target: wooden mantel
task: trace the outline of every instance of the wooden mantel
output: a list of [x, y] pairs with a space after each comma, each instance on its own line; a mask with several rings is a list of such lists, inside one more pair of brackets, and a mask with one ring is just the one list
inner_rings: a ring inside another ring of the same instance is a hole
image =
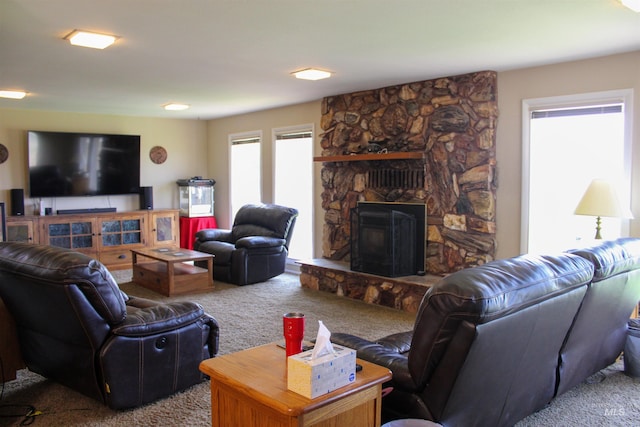
[[314, 162], [340, 162], [363, 161], [401, 160], [412, 159], [424, 159], [424, 152], [391, 152], [393, 153], [376, 154], [378, 153], [366, 154], [340, 155], [314, 157]]

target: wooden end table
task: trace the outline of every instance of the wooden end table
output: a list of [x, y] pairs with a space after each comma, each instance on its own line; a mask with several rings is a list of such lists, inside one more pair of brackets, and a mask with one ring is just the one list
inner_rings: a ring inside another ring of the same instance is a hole
[[387, 368], [357, 359], [364, 368], [357, 373], [355, 382], [315, 399], [310, 399], [288, 390], [287, 385], [286, 351], [275, 343], [257, 347], [203, 361], [200, 365], [200, 370], [210, 377], [212, 413], [212, 427], [325, 427], [334, 426], [369, 427], [381, 425], [381, 397], [382, 383], [391, 379], [391, 373]]
[[[213, 255], [188, 249], [164, 247], [160, 248], [148, 248], [132, 249], [133, 276], [132, 281], [146, 288], [167, 296], [211, 290], [214, 288], [213, 279]], [[198, 266], [185, 263], [192, 261], [207, 261], [207, 269]]]

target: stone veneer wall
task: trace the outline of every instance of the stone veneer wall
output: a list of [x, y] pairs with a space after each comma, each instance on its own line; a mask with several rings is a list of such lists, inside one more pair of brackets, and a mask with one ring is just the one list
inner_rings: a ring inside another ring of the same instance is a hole
[[321, 136], [322, 156], [383, 152], [423, 152], [423, 159], [337, 162], [324, 162], [321, 173], [323, 189], [322, 204], [325, 214], [323, 241], [323, 257], [333, 260], [349, 261], [350, 248], [350, 209], [356, 206], [357, 201], [372, 201], [424, 203], [427, 209], [427, 232], [426, 271], [430, 274], [445, 274], [494, 259], [496, 247], [495, 229], [496, 181], [495, 135], [498, 114], [497, 105], [497, 75], [493, 70], [412, 83], [324, 98], [322, 103]]

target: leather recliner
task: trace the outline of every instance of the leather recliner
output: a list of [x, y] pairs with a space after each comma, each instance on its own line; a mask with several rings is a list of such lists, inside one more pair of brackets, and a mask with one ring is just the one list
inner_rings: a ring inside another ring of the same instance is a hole
[[577, 256], [565, 254], [556, 256], [524, 256], [497, 261], [459, 271], [443, 278], [426, 292], [418, 311], [413, 330], [389, 336], [373, 342], [346, 333], [332, 333], [332, 342], [357, 350], [357, 357], [390, 368], [393, 380], [382, 386], [393, 390], [382, 399], [382, 414], [385, 421], [403, 418], [420, 418], [436, 422], [444, 426], [512, 426], [519, 420], [544, 407], [554, 396], [559, 351], [582, 301], [593, 274], [593, 264]]
[[195, 236], [194, 249], [198, 251], [213, 254], [213, 279], [233, 284], [244, 285], [265, 281], [284, 272], [288, 255], [288, 251], [298, 213], [296, 209], [273, 204], [248, 204], [238, 210], [231, 229], [206, 229], [198, 231]]
[[154, 301], [129, 296], [122, 292], [107, 269], [98, 261], [83, 254], [62, 248], [22, 243], [5, 243], [0, 243], [0, 296], [15, 321], [21, 352], [26, 366], [32, 371], [69, 387], [85, 395], [103, 402], [113, 409], [123, 409], [145, 404], [187, 388], [207, 378], [199, 371], [200, 361], [217, 355], [219, 330], [216, 320], [204, 312], [200, 305], [192, 302], [159, 303]]
[[602, 241], [594, 246], [568, 251], [589, 260], [594, 266], [594, 276], [570, 331], [560, 353], [558, 372], [558, 385], [556, 396], [564, 393], [580, 383], [596, 372], [607, 367], [616, 361], [622, 352], [627, 338], [627, 326], [630, 315], [640, 299], [640, 240], [636, 238], [620, 238], [614, 241]]

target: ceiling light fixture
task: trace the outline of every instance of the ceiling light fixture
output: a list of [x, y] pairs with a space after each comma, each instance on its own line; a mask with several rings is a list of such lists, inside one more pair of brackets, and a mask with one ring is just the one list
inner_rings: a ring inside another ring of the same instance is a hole
[[186, 104], [174, 103], [168, 103], [163, 106], [165, 110], [172, 111], [181, 111], [190, 108], [190, 106]]
[[23, 99], [26, 95], [27, 93], [23, 91], [5, 90], [0, 90], [0, 97], [4, 98], [13, 99]]
[[77, 30], [75, 30], [67, 35], [64, 39], [68, 40], [72, 45], [97, 49], [103, 49], [111, 45], [116, 41], [117, 37], [110, 35]]
[[327, 78], [331, 77], [332, 73], [325, 71], [317, 69], [312, 68], [309, 68], [298, 71], [292, 73], [295, 77], [299, 79], [312, 80], [318, 80]]
[[640, 0], [621, 0], [621, 3], [628, 8], [634, 11], [635, 12], [640, 13]]

